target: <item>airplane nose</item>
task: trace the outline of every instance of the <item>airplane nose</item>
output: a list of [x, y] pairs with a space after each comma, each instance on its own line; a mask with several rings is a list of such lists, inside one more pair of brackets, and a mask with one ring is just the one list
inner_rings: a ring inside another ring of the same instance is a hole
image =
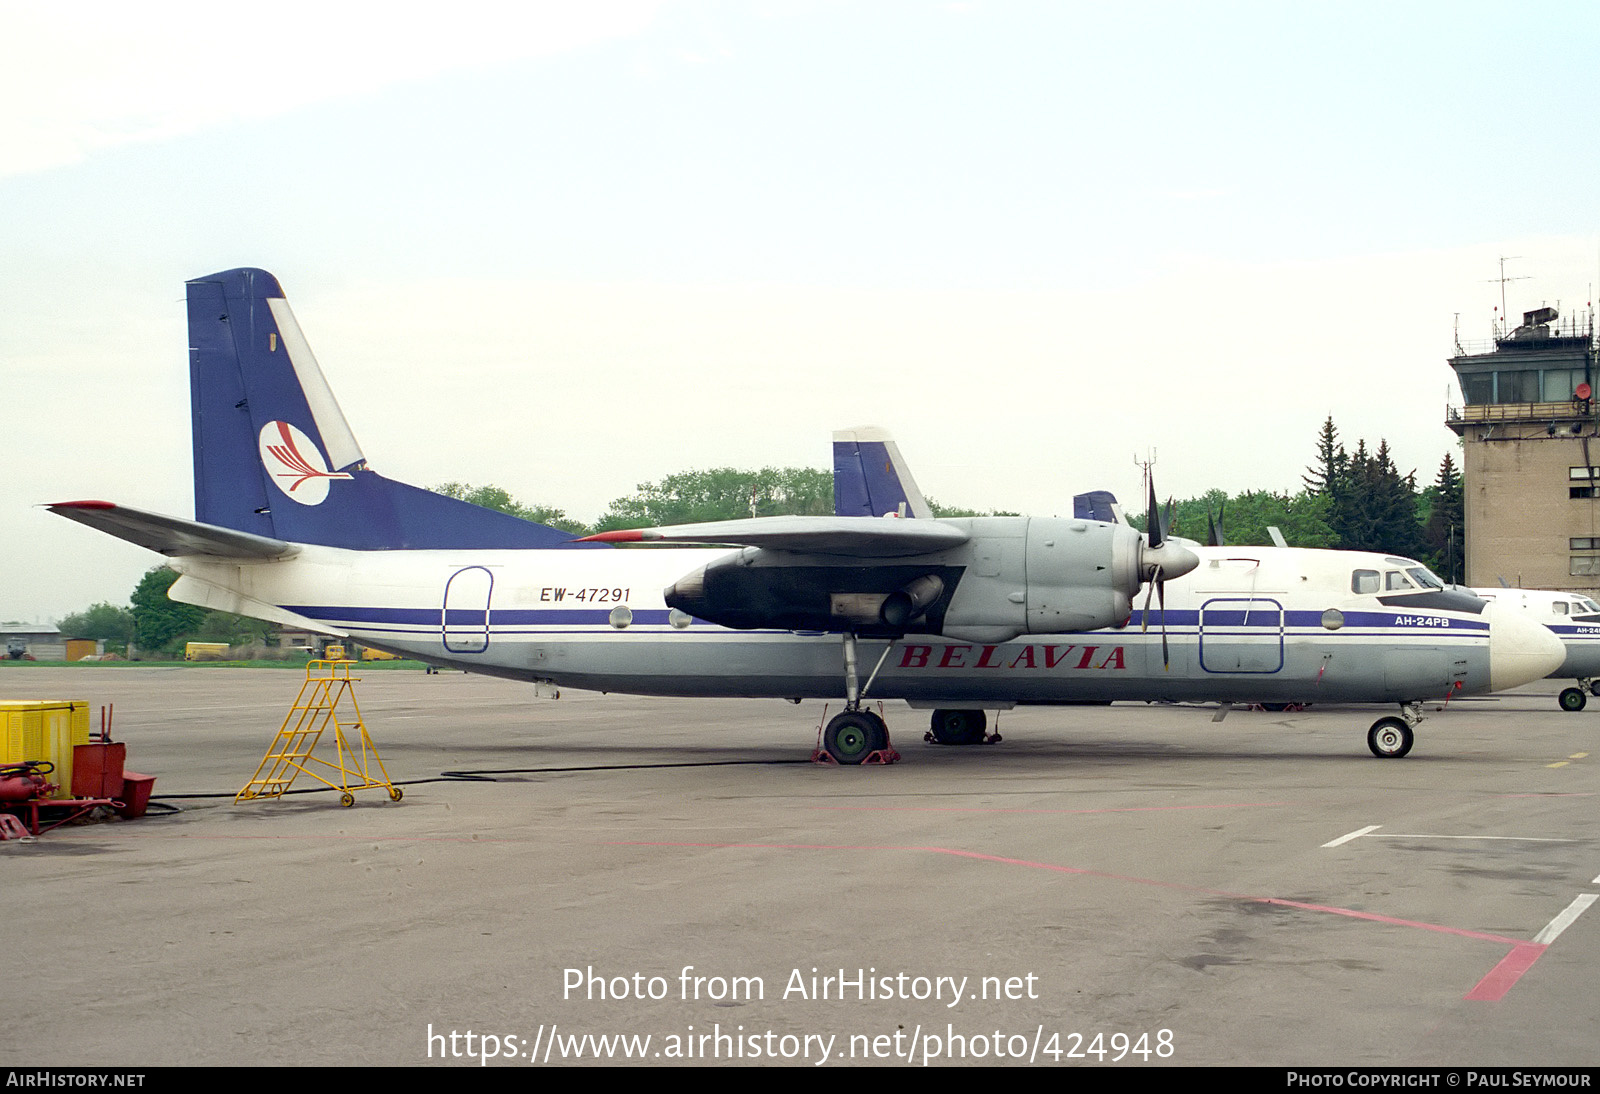
[[1565, 659], [1565, 646], [1548, 627], [1527, 618], [1517, 610], [1490, 603], [1483, 615], [1490, 624], [1490, 690], [1499, 691], [1545, 678], [1559, 669]]

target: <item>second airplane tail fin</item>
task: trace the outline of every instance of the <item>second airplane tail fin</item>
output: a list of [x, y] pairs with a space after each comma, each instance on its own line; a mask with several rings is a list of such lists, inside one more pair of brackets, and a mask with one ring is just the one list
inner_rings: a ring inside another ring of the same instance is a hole
[[1111, 523], [1127, 524], [1115, 495], [1108, 491], [1096, 490], [1074, 496], [1074, 516], [1080, 519], [1087, 519]]
[[259, 269], [235, 269], [187, 283], [196, 521], [276, 540], [359, 549], [490, 549], [564, 546], [573, 539], [565, 532], [394, 481], [371, 471], [274, 276]]
[[931, 508], [920, 491], [892, 436], [885, 430], [875, 427], [859, 427], [834, 432], [834, 468], [835, 514], [842, 516], [897, 516], [932, 519]]

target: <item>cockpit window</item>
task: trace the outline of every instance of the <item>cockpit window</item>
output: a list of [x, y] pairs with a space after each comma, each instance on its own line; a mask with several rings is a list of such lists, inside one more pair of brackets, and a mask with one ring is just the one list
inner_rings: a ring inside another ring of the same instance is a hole
[[1587, 613], [1600, 613], [1600, 604], [1589, 598], [1580, 598], [1580, 602], [1586, 614]]
[[1444, 583], [1426, 567], [1416, 566], [1406, 569], [1408, 574], [1421, 588], [1436, 589], [1444, 589]]
[[1385, 575], [1385, 588], [1390, 591], [1410, 589], [1414, 588], [1401, 571], [1388, 571]]
[[1351, 588], [1353, 593], [1362, 594], [1375, 594], [1380, 591], [1380, 576], [1377, 571], [1360, 569], [1353, 571]]
[[1565, 615], [1569, 614], [1569, 605], [1565, 602], [1552, 602], [1552, 608], [1555, 614], [1560, 614]]

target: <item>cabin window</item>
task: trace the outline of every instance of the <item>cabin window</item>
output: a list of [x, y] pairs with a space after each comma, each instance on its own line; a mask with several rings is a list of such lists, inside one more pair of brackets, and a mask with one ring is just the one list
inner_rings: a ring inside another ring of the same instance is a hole
[[1354, 593], [1361, 594], [1374, 594], [1380, 591], [1380, 576], [1377, 571], [1357, 569], [1353, 572], [1351, 588]]

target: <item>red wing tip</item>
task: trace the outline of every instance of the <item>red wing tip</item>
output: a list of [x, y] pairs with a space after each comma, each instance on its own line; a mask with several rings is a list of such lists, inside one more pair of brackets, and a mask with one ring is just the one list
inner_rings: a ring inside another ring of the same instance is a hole
[[55, 509], [100, 509], [109, 510], [118, 507], [113, 503], [100, 500], [79, 500], [66, 502], [50, 503], [46, 508]]
[[603, 542], [607, 543], [630, 542], [642, 542], [645, 534], [640, 530], [620, 530], [606, 532], [580, 538], [577, 542]]

